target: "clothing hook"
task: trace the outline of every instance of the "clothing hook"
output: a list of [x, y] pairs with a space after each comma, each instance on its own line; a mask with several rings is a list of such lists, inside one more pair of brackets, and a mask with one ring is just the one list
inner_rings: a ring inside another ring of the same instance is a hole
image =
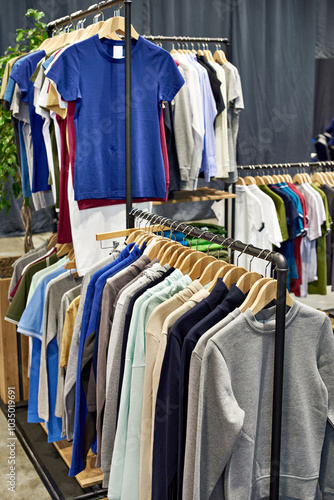
[[243, 250], [244, 251], [242, 251], [238, 254], [237, 259], [236, 266], [238, 266], [240, 256], [246, 252], [248, 247], [251, 245], [249, 244], [247, 244]]

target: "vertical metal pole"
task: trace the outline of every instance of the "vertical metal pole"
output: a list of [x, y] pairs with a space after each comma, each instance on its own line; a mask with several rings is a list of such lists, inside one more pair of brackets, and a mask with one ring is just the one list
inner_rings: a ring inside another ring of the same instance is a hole
[[21, 334], [17, 331], [16, 330], [17, 344], [17, 353], [18, 365], [19, 385], [19, 402], [23, 401], [23, 380], [22, 361], [21, 340]]
[[125, 110], [126, 114], [125, 119], [126, 147], [126, 228], [134, 228], [134, 218], [130, 214], [132, 207], [132, 108], [131, 85], [131, 6], [132, 0], [124, 0], [125, 14]]
[[[233, 240], [235, 237], [235, 198], [232, 198], [232, 215], [231, 232], [231, 236]], [[235, 182], [232, 185], [232, 193], [235, 194], [236, 192]]]
[[282, 264], [277, 270], [277, 288], [276, 311], [275, 355], [274, 360], [273, 404], [272, 425], [271, 460], [270, 499], [271, 500], [279, 500], [279, 495], [280, 459], [281, 443], [282, 411], [283, 381], [284, 355], [285, 331], [286, 288], [287, 280], [287, 265]]

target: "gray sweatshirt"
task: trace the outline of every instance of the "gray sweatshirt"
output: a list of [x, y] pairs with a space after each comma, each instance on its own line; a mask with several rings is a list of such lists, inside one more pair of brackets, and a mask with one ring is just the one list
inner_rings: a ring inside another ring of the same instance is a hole
[[[271, 311], [263, 310], [254, 317], [249, 308], [208, 341], [202, 362], [199, 399], [195, 470], [194, 499], [199, 500], [219, 499], [232, 500], [264, 499], [269, 497], [274, 348], [275, 320], [267, 318]], [[320, 487], [324, 499], [334, 498], [334, 336], [329, 318], [321, 312], [295, 301], [286, 315], [286, 330], [281, 451], [280, 496], [285, 499], [315, 500], [319, 498], [316, 490]]]

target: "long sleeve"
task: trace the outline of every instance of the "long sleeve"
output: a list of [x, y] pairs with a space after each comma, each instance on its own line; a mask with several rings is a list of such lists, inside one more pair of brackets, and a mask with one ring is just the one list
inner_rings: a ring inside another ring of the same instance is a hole
[[195, 472], [194, 499], [203, 500], [209, 499], [230, 457], [243, 425], [245, 413], [239, 406], [233, 394], [229, 372], [223, 356], [214, 342], [210, 340], [204, 354], [201, 373], [196, 450]]
[[[194, 146], [194, 142], [192, 128], [192, 113], [187, 86], [185, 84], [174, 98], [174, 117], [175, 139], [179, 163], [181, 179], [183, 181], [189, 180], [190, 171]], [[179, 68], [181, 73], [183, 68]]]

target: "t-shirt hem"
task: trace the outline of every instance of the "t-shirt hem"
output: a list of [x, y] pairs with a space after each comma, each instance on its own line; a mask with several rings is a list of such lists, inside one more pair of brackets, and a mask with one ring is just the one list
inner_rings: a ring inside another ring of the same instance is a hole
[[17, 329], [18, 332], [27, 336], [30, 336], [36, 338], [41, 341], [42, 341], [42, 334], [33, 330], [26, 329], [21, 327]]
[[[114, 193], [106, 192], [81, 192], [80, 195], [75, 194], [75, 201], [83, 203], [88, 200], [108, 200], [112, 203], [125, 203], [126, 197], [125, 191]], [[134, 192], [133, 197], [134, 201], [138, 201], [142, 202], [147, 201], [164, 201], [166, 198], [166, 192], [144, 193]]]

